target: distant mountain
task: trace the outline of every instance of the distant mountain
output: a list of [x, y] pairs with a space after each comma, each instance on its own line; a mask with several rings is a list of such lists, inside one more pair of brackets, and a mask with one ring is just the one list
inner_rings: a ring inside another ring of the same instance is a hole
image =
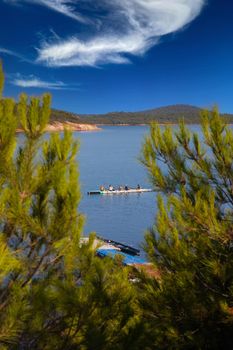
[[[148, 124], [154, 121], [164, 124], [177, 124], [180, 120], [184, 119], [185, 122], [189, 124], [196, 124], [200, 123], [200, 114], [202, 109], [194, 106], [186, 105], [182, 105], [174, 105], [136, 112], [113, 112], [105, 114], [93, 114], [77, 115], [72, 113], [56, 110], [52, 110], [52, 120], [61, 121], [68, 121], [81, 123], [86, 124], [111, 125], [117, 125], [126, 124], [133, 125]], [[233, 123], [233, 114], [221, 114], [228, 123]]]

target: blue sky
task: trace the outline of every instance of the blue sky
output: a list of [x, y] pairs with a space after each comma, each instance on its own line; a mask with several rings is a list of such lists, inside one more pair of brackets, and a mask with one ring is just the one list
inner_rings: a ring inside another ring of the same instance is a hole
[[233, 112], [233, 2], [228, 0], [65, 0], [0, 0], [0, 56], [3, 61], [6, 78], [5, 95], [17, 97], [23, 91], [30, 95], [39, 95], [47, 91], [53, 94], [53, 107], [79, 113], [102, 113], [112, 111], [134, 111], [148, 109], [173, 104], [185, 103], [202, 107], [210, 107], [217, 103], [223, 112]]

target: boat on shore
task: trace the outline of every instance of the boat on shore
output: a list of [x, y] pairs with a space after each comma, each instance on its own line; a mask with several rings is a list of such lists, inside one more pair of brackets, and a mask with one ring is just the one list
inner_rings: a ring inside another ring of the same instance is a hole
[[141, 257], [140, 256], [140, 250], [128, 245], [112, 240], [97, 236], [98, 244], [96, 252], [97, 256], [102, 257], [100, 258], [109, 257], [113, 259], [117, 256], [121, 256], [123, 265], [128, 266], [142, 265], [146, 265], [147, 261]]
[[[95, 251], [97, 256], [101, 258], [109, 258], [114, 259], [118, 256], [120, 256], [122, 260], [122, 266], [130, 266], [134, 268], [139, 271], [141, 271], [149, 276], [153, 278], [159, 278], [160, 274], [158, 270], [154, 267], [152, 263], [151, 263], [140, 255], [140, 250], [128, 245], [98, 236], [97, 236], [93, 243], [93, 247]], [[90, 237], [82, 237], [82, 244], [87, 243]], [[136, 279], [131, 280], [133, 283]]]
[[148, 262], [144, 259], [138, 256], [134, 256], [123, 252], [122, 251], [115, 248], [107, 247], [101, 247], [97, 249], [97, 256], [101, 257], [102, 258], [108, 257], [113, 259], [117, 256], [121, 256], [122, 260], [122, 264], [126, 266], [130, 266], [143, 265], [141, 266], [148, 264]]
[[109, 245], [113, 246], [123, 252], [133, 256], [139, 256], [140, 254], [140, 250], [128, 245], [112, 240], [103, 238], [104, 237], [97, 236], [97, 239], [101, 242], [103, 242]]
[[101, 190], [87, 191], [88, 195], [111, 195], [130, 194], [128, 193], [133, 194], [140, 193], [153, 192], [153, 189], [148, 189], [144, 188], [138, 189], [133, 188], [129, 188], [128, 190], [123, 189], [121, 190], [117, 189], [113, 190], [109, 190], [105, 189], [106, 190]]

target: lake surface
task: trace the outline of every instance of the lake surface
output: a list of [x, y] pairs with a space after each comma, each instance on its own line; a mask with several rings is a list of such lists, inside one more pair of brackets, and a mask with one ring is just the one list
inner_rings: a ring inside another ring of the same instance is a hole
[[[75, 132], [73, 136], [80, 141], [80, 150], [77, 159], [79, 164], [82, 199], [78, 210], [86, 216], [86, 223], [84, 229], [84, 235], [94, 232], [98, 235], [140, 248], [143, 242], [145, 231], [153, 225], [157, 209], [156, 202], [156, 193], [127, 194], [117, 195], [87, 195], [88, 191], [99, 189], [100, 184], [107, 187], [111, 184], [116, 187], [120, 185], [127, 185], [131, 187], [136, 187], [138, 183], [143, 187], [147, 188], [151, 186], [148, 179], [146, 171], [138, 159], [144, 138], [149, 132], [149, 126], [110, 126], [103, 127], [101, 131], [91, 132]], [[200, 126], [194, 125], [189, 127], [189, 129], [198, 133], [202, 140], [202, 136]], [[19, 144], [23, 142], [24, 138], [23, 133], [18, 136]], [[48, 133], [45, 138], [49, 137]]]
[[117, 186], [126, 184], [131, 187], [136, 187], [138, 183], [143, 187], [150, 187], [145, 169], [140, 163], [138, 159], [143, 141], [145, 136], [148, 132], [149, 128], [145, 126], [123, 127], [103, 127], [102, 131], [85, 133], [76, 132], [75, 135], [80, 141], [80, 151], [78, 157], [80, 172], [80, 179], [83, 196], [79, 209], [86, 217], [86, 224], [84, 230], [85, 235], [94, 232], [106, 238], [112, 239], [138, 247], [139, 247], [143, 240], [145, 230], [153, 225], [156, 209], [156, 193], [150, 193], [101, 196], [88, 196], [87, 192], [91, 190], [97, 190], [101, 184], [107, 187], [111, 184]]

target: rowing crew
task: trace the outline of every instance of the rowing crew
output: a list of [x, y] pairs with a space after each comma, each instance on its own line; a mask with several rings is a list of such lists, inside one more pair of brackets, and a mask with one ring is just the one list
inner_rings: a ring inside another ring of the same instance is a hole
[[[116, 191], [114, 190], [122, 191], [126, 191], [130, 190], [130, 187], [128, 185], [122, 186], [120, 186], [116, 189], [110, 184], [107, 190], [102, 184], [100, 187], [100, 191]], [[142, 187], [138, 184], [136, 188], [138, 190], [142, 189], [140, 188]]]

